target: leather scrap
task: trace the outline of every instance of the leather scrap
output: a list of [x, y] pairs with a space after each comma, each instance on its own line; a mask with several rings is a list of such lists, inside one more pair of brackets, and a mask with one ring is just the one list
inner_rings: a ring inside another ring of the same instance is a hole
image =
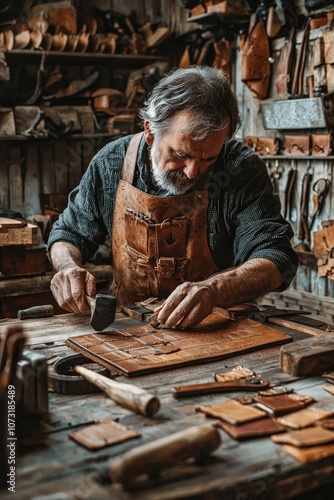
[[301, 429], [307, 427], [324, 418], [332, 416], [333, 412], [328, 410], [324, 410], [317, 408], [312, 407], [310, 408], [305, 408], [301, 410], [296, 411], [284, 416], [280, 417], [277, 419], [279, 423], [289, 428], [296, 429]]
[[274, 416], [280, 415], [291, 412], [299, 410], [303, 408], [308, 404], [312, 403], [315, 400], [311, 397], [303, 396], [299, 396], [299, 398], [293, 397], [297, 394], [280, 394], [282, 395], [267, 396], [263, 396], [257, 395], [255, 398], [256, 406], [261, 409]]
[[289, 444], [298, 447], [306, 447], [319, 445], [329, 443], [334, 441], [334, 432], [324, 428], [320, 427], [309, 427], [305, 429], [288, 432], [283, 433], [278, 436], [272, 436], [272, 441], [276, 443]]
[[308, 463], [315, 462], [334, 455], [334, 446], [333, 442], [325, 445], [313, 446], [305, 448], [300, 448], [293, 446], [289, 445], [285, 445], [281, 448], [293, 457], [299, 461], [303, 463]]
[[126, 427], [111, 419], [108, 419], [96, 424], [91, 425], [77, 431], [70, 433], [69, 437], [81, 445], [91, 450], [99, 449], [108, 446], [141, 436], [140, 434]]
[[261, 419], [239, 424], [233, 424], [223, 421], [219, 421], [216, 425], [220, 427], [228, 434], [233, 438], [237, 440], [242, 440], [259, 437], [271, 435], [284, 432], [285, 428], [277, 422], [274, 418], [270, 417], [261, 418]]
[[224, 420], [232, 424], [239, 424], [259, 419], [267, 415], [265, 412], [261, 410], [247, 405], [248, 406], [243, 405], [235, 400], [231, 400], [221, 404], [208, 406], [200, 406], [195, 408], [196, 412], [201, 412], [209, 416], [220, 419]]

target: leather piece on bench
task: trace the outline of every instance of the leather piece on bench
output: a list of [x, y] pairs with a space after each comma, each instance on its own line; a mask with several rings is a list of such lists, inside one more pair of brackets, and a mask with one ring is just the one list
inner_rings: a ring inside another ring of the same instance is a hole
[[187, 366], [205, 362], [221, 360], [236, 355], [272, 346], [290, 342], [292, 338], [265, 325], [246, 318], [239, 321], [229, 321], [212, 324], [206, 322], [191, 330], [155, 329], [150, 325], [146, 325], [117, 330], [70, 337], [65, 343], [70, 347], [109, 369], [117, 369], [120, 373], [133, 376], [165, 370], [182, 366]]
[[232, 424], [241, 424], [266, 417], [266, 413], [260, 409], [247, 405], [243, 405], [235, 400], [232, 400], [219, 404], [207, 406], [200, 406], [195, 408], [196, 412], [201, 412], [207, 415], [207, 416], [220, 419]]
[[141, 436], [140, 434], [111, 419], [107, 419], [99, 423], [91, 425], [73, 432], [69, 434], [69, 437], [88, 449], [93, 450], [98, 449]]
[[309, 428], [284, 433], [279, 436], [272, 436], [272, 441], [276, 443], [289, 444], [293, 446], [300, 447], [305, 447], [321, 445], [328, 443], [334, 442], [334, 432], [324, 428], [320, 427], [307, 427]]
[[237, 440], [241, 440], [260, 437], [271, 435], [284, 432], [285, 428], [278, 423], [274, 418], [271, 417], [261, 418], [261, 419], [241, 424], [232, 424], [227, 422], [221, 421], [215, 424], [220, 427], [228, 434], [233, 438]]
[[328, 457], [334, 455], [334, 443], [328, 443], [330, 444], [300, 448], [290, 445], [283, 445], [282, 449], [293, 457], [299, 461], [303, 463], [309, 463], [318, 461]]

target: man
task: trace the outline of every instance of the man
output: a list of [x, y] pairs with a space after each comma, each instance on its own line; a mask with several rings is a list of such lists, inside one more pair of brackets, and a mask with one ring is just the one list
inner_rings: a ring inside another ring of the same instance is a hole
[[241, 142], [231, 138], [239, 123], [238, 104], [225, 75], [213, 68], [193, 66], [186, 69], [173, 70], [156, 85], [140, 112], [145, 133], [121, 138], [105, 146], [92, 160], [78, 187], [70, 193], [68, 206], [54, 226], [49, 238], [48, 247], [51, 260], [57, 272], [51, 283], [51, 289], [60, 306], [69, 311], [83, 312], [89, 308], [84, 295], [95, 297], [95, 278], [81, 267], [109, 234], [112, 244], [113, 283], [110, 290], [120, 303], [131, 303], [153, 296], [166, 299], [157, 319], [163, 326], [183, 328], [195, 326], [211, 312], [214, 306], [227, 307], [251, 300], [273, 290], [283, 290], [288, 287], [297, 270], [297, 257], [289, 242], [293, 234], [290, 225], [281, 217], [279, 200], [273, 194], [271, 183], [263, 161]]

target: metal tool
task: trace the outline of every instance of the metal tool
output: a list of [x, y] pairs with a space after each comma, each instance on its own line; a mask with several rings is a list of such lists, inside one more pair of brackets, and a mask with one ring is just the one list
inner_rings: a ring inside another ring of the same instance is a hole
[[312, 188], [314, 193], [313, 196], [313, 208], [312, 212], [309, 217], [310, 222], [309, 223], [309, 230], [312, 229], [315, 218], [315, 216], [321, 212], [323, 205], [325, 199], [328, 192], [330, 183], [328, 179], [321, 178], [314, 182]]
[[81, 354], [72, 354], [56, 359], [53, 364], [49, 363], [48, 366], [48, 383], [56, 393], [61, 394], [73, 395], [80, 394], [96, 393], [101, 391], [101, 389], [86, 380], [84, 377], [73, 372], [72, 366], [78, 365], [89, 364], [89, 368], [104, 376], [109, 377], [111, 372], [106, 368], [97, 364], [90, 359]]
[[[71, 367], [68, 363], [65, 373], [70, 368], [76, 373], [83, 376], [87, 380], [102, 390], [114, 401], [122, 406], [146, 416], [152, 416], [160, 409], [160, 402], [157, 397], [138, 387], [131, 384], [117, 382], [86, 368], [79, 364], [73, 364]], [[55, 362], [54, 368], [56, 373], [64, 374], [64, 371], [59, 370], [59, 363]], [[73, 362], [73, 355], [71, 358]]]
[[196, 384], [192, 384], [174, 387], [172, 389], [172, 393], [175, 398], [184, 397], [223, 392], [238, 391], [257, 391], [264, 388], [268, 388], [270, 384], [269, 380], [260, 376], [250, 376], [244, 378], [222, 382], [213, 382]]
[[91, 319], [90, 323], [94, 330], [98, 331], [102, 331], [107, 327], [114, 322], [115, 316], [116, 311], [117, 301], [115, 297], [111, 295], [101, 294], [97, 294], [95, 299], [86, 295], [85, 297], [90, 307], [91, 311]]
[[5, 388], [14, 383], [15, 376], [18, 362], [22, 355], [23, 349], [25, 343], [26, 337], [21, 326], [8, 327], [2, 334], [0, 340], [0, 388]]

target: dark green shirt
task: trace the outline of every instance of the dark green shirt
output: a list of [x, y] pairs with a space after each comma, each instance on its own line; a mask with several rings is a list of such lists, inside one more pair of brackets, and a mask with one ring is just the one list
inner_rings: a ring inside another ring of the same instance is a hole
[[[297, 270], [297, 256], [290, 243], [293, 233], [291, 226], [281, 215], [279, 198], [273, 194], [272, 186], [264, 163], [255, 153], [240, 141], [232, 139], [225, 143], [214, 168], [209, 187], [208, 228], [208, 242], [216, 265], [221, 270], [240, 265], [249, 259], [262, 258], [272, 261], [276, 264], [283, 276], [282, 290], [288, 287]], [[108, 144], [95, 155], [77, 187], [69, 195], [68, 206], [53, 227], [48, 240], [48, 250], [55, 241], [64, 241], [72, 244], [80, 250], [85, 261], [92, 257], [100, 244], [104, 242], [108, 234], [112, 240], [112, 220], [117, 186], [122, 173], [123, 161], [127, 146], [132, 136], [128, 136], [116, 140]], [[139, 150], [134, 185], [142, 191], [154, 194], [154, 189], [150, 180], [149, 168], [146, 161], [147, 155], [146, 142], [142, 139]]]

